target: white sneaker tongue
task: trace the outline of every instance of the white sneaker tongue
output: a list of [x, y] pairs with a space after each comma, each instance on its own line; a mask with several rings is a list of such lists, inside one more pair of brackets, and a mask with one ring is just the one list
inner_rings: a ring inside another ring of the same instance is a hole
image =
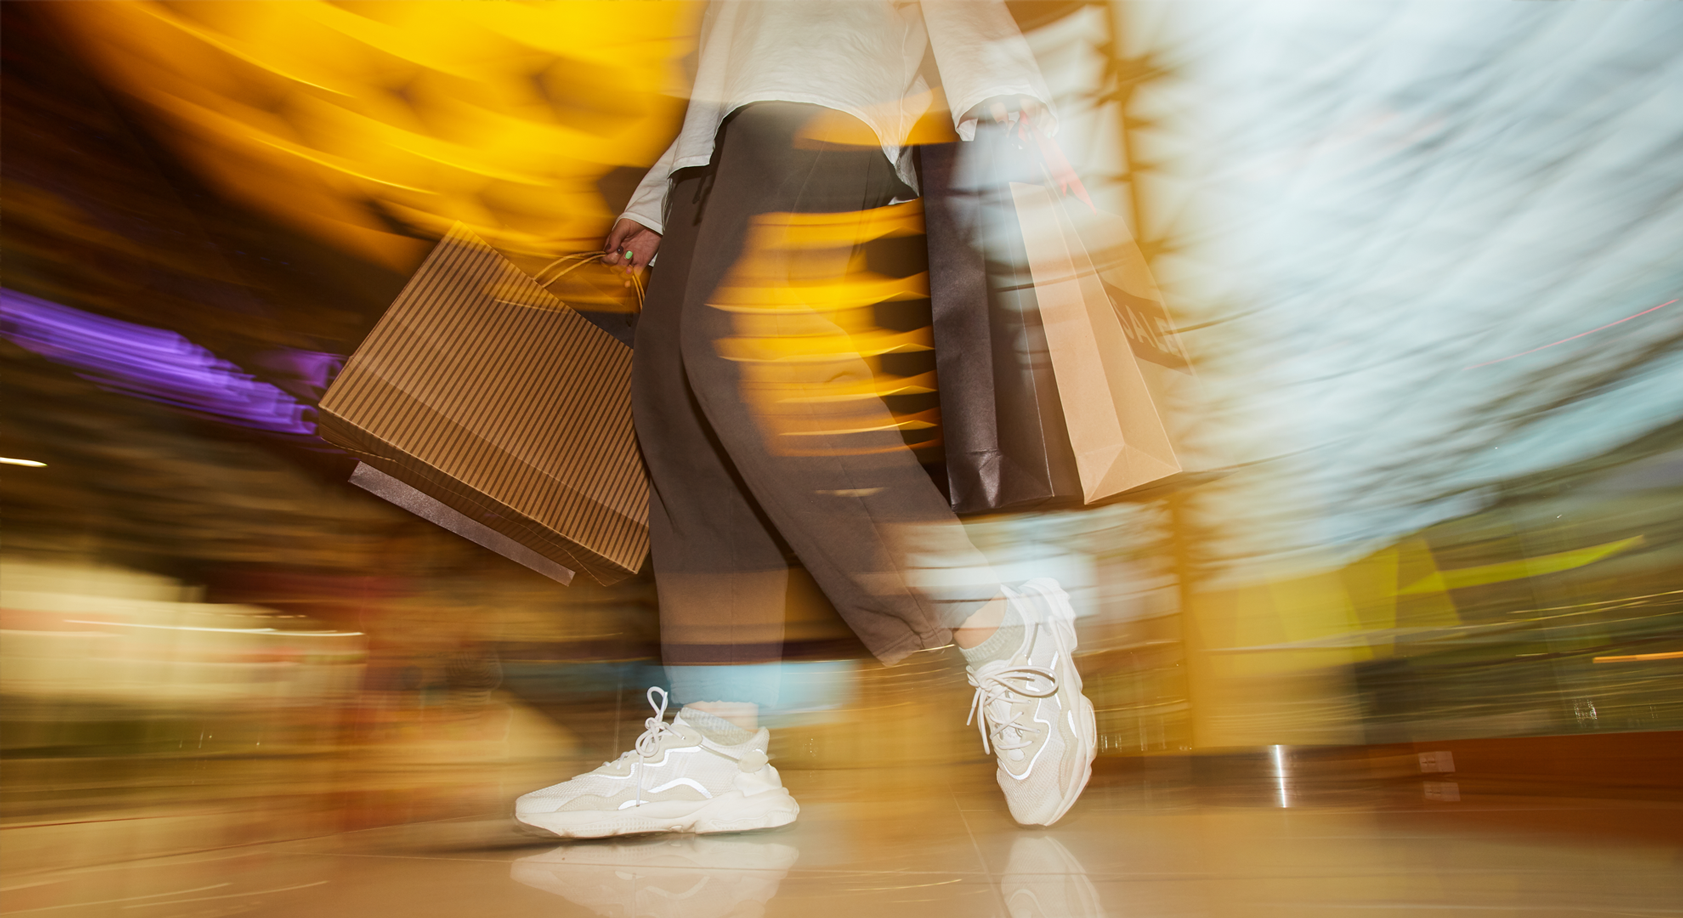
[[[1002, 723], [1012, 715], [1012, 704], [1008, 701], [1002, 699], [994, 703], [992, 716], [996, 722]], [[1004, 739], [1013, 744], [1021, 742], [1023, 738], [1022, 731], [1014, 724], [1001, 727], [998, 732], [999, 739]], [[1024, 758], [1021, 749], [1014, 748], [1006, 750], [1008, 757], [1015, 761]]]

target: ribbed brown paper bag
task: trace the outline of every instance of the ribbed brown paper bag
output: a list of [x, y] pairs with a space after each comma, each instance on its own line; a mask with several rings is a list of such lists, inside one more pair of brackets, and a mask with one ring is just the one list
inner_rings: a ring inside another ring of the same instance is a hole
[[457, 223], [437, 245], [333, 383], [321, 402], [318, 430], [325, 439], [353, 453], [366, 464], [563, 567], [609, 584], [637, 572], [648, 552], [648, 483], [635, 440], [630, 405], [631, 349], [574, 312], [485, 242]]

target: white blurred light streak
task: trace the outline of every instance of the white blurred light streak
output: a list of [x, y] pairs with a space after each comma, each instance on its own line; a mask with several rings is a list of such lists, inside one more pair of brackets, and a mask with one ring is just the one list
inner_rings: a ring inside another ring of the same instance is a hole
[[1274, 767], [1274, 775], [1276, 782], [1279, 802], [1279, 806], [1283, 808], [1289, 808], [1290, 804], [1287, 786], [1287, 769], [1284, 754], [1286, 748], [1282, 745], [1272, 745], [1271, 750], [1271, 755]]
[[361, 636], [364, 632], [326, 632], [290, 631], [271, 628], [221, 628], [197, 626], [179, 626], [80, 620], [67, 620], [66, 623], [70, 623], [165, 630], [208, 632], [271, 634], [285, 636], [338, 637]]

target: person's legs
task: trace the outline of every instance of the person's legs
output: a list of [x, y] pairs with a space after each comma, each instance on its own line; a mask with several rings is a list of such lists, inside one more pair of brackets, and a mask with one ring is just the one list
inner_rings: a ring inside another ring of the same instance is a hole
[[[860, 248], [897, 217], [885, 208], [902, 187], [879, 149], [829, 145], [801, 136], [814, 106], [767, 102], [738, 111], [722, 132], [711, 173], [686, 175], [674, 184], [660, 263], [639, 323], [633, 386], [636, 427], [652, 479], [651, 540], [661, 611], [663, 655], [685, 708], [669, 726], [657, 714], [632, 753], [589, 774], [520, 798], [520, 819], [569, 836], [649, 831], [644, 786], [669, 794], [697, 784], [701, 798], [657, 801], [666, 828], [717, 831], [783, 824], [799, 811], [765, 760], [767, 732], [750, 733], [757, 704], [774, 704], [787, 572], [780, 535], [868, 648], [885, 662], [956, 640], [967, 650], [980, 718], [1001, 759], [1000, 780], [1019, 820], [1048, 822], [1060, 817], [1084, 785], [1092, 747], [1092, 714], [1071, 661], [1074, 617], [1055, 583], [1014, 593], [1001, 585], [901, 436], [877, 389], [868, 356], [877, 353], [855, 314], [894, 294], [857, 270]], [[632, 800], [608, 794], [617, 781], [635, 785]], [[643, 768], [664, 768], [683, 778], [662, 783]], [[1027, 771], [1011, 772], [1005, 760], [1027, 756]]]
[[786, 552], [750, 496], [692, 393], [681, 353], [681, 318], [693, 263], [718, 258], [716, 239], [698, 247], [706, 201], [715, 175], [711, 169], [680, 171], [669, 194], [670, 205], [660, 255], [638, 323], [633, 380], [634, 419], [651, 482], [650, 535], [659, 600], [662, 653], [676, 701], [711, 706], [713, 713], [748, 729], [757, 729], [755, 709], [776, 704], [787, 580]]
[[686, 169], [675, 181], [659, 258], [638, 323], [633, 378], [634, 420], [651, 479], [650, 530], [660, 608], [663, 658], [678, 702], [687, 704], [669, 723], [664, 719], [668, 698], [662, 689], [649, 690], [655, 713], [630, 752], [590, 772], [520, 797], [515, 816], [523, 823], [566, 837], [599, 837], [650, 831], [726, 832], [783, 825], [795, 819], [799, 808], [766, 758], [770, 734], [756, 725], [758, 706], [776, 703], [787, 574], [785, 553], [743, 484], [691, 393], [681, 354], [681, 314], [693, 260], [713, 247], [697, 247], [710, 173]]
[[[652, 482], [651, 540], [660, 601], [663, 655], [678, 701], [738, 704], [726, 716], [747, 727], [753, 719], [741, 704], [775, 705], [787, 566], [779, 534], [793, 534], [794, 551], [873, 651], [888, 660], [947, 642], [947, 629], [984, 610], [958, 638], [963, 645], [985, 640], [1004, 609], [996, 584], [931, 481], [902, 441], [880, 397], [833, 399], [835, 392], [873, 382], [870, 369], [827, 312], [797, 297], [765, 309], [735, 308], [728, 300], [804, 286], [834, 294], [879, 210], [904, 189], [879, 149], [804, 143], [796, 137], [815, 106], [766, 103], [739, 110], [722, 132], [714, 168], [683, 172], [672, 188], [660, 261], [638, 328], [634, 390], [636, 424]], [[798, 239], [779, 214], [820, 214], [822, 242]], [[777, 348], [788, 341], [843, 345], [829, 353], [792, 355]], [[921, 583], [945, 575], [953, 584]], [[770, 359], [752, 359], [770, 344]]]
[[[680, 333], [683, 366], [694, 402], [754, 506], [788, 544], [853, 630], [885, 662], [950, 642], [950, 630], [1000, 595], [997, 580], [904, 440], [877, 390], [868, 357], [877, 353], [869, 339], [847, 333], [849, 317], [894, 294], [859, 269], [859, 253], [886, 220], [916, 221], [884, 210], [903, 188], [880, 149], [836, 146], [802, 138], [802, 126], [819, 108], [777, 102], [742, 109], [721, 135], [713, 183], [697, 216], [705, 246], [688, 265]], [[687, 487], [684, 507], [673, 505], [668, 487], [659, 488], [675, 528], [696, 528], [689, 520], [712, 515], [711, 493]], [[685, 568], [704, 555], [706, 570], [721, 571], [714, 548], [687, 541], [666, 556], [655, 546], [657, 577], [678, 557]]]
[[682, 362], [696, 404], [750, 496], [856, 633], [884, 662], [955, 639], [965, 653], [984, 742], [999, 758], [998, 778], [1014, 816], [1023, 823], [1052, 824], [1064, 815], [1086, 785], [1096, 747], [1093, 710], [1074, 664], [1074, 613], [1064, 592], [1051, 580], [1034, 580], [1013, 590], [1002, 587], [904, 441], [874, 384], [871, 306], [895, 292], [859, 269], [859, 251], [897, 217], [889, 205], [898, 183], [880, 150], [829, 147], [804, 135], [802, 106], [749, 107], [724, 134], [713, 186], [699, 219], [710, 252], [691, 264], [681, 319]]

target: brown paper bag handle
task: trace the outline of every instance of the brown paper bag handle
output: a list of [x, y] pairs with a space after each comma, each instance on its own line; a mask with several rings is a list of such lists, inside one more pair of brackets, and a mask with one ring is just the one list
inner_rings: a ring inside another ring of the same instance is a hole
[[[548, 263], [534, 274], [534, 278], [542, 285], [548, 285], [572, 270], [592, 260], [603, 257], [603, 253], [591, 251], [569, 253], [562, 255]], [[551, 278], [545, 279], [546, 274], [557, 267], [570, 261], [574, 262]]]
[[[548, 287], [570, 272], [590, 262], [604, 257], [604, 253], [587, 251], [566, 254], [557, 258], [535, 273], [534, 278], [542, 287]], [[631, 279], [639, 309], [642, 307], [644, 298], [644, 284], [640, 275], [633, 273]], [[560, 270], [546, 280], [544, 276], [554, 269], [565, 264]]]

